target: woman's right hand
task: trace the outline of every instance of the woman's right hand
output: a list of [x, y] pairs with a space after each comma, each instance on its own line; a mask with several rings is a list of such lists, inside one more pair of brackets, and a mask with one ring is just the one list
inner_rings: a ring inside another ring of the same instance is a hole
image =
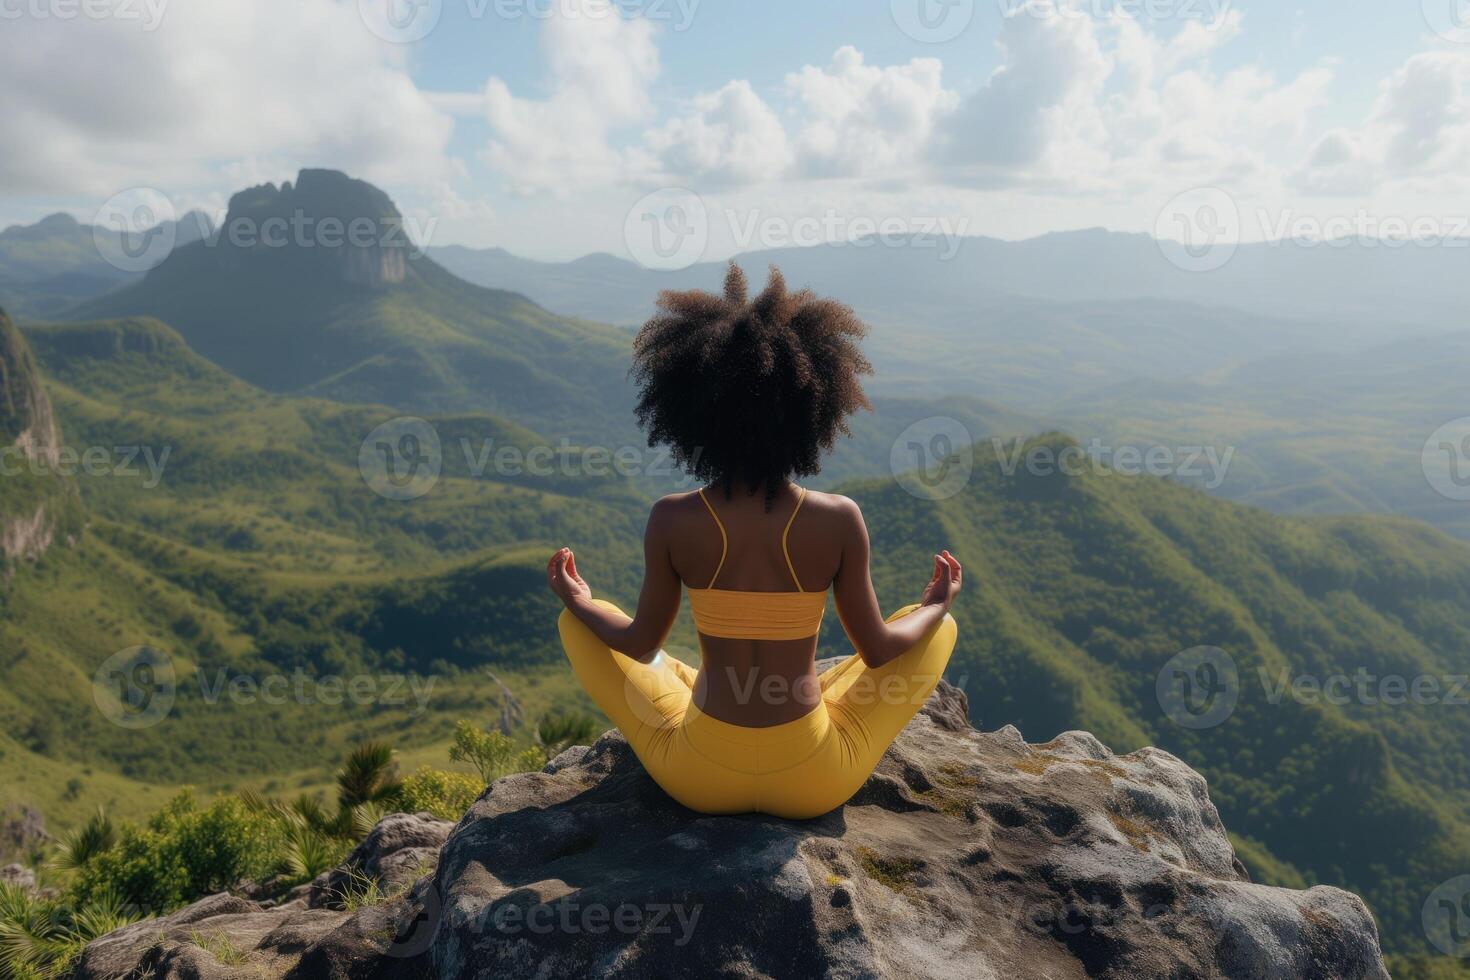
[[921, 606], [939, 606], [947, 613], [962, 585], [962, 568], [958, 560], [945, 549], [941, 554], [935, 556], [933, 574], [922, 595]]

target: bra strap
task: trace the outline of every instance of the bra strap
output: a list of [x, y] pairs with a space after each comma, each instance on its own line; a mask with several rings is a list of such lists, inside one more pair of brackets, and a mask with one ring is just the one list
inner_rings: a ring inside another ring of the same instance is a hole
[[805, 592], [796, 573], [788, 550], [787, 539], [790, 528], [796, 517], [806, 496], [806, 488], [802, 487], [797, 503], [783, 530], [782, 541], [783, 552], [793, 581], [798, 592]]
[[700, 497], [720, 531], [722, 543], [722, 551], [720, 560], [707, 588], [713, 588], [723, 567], [728, 552], [728, 539], [722, 523], [706, 496], [704, 489], [700, 488], [698, 492]]

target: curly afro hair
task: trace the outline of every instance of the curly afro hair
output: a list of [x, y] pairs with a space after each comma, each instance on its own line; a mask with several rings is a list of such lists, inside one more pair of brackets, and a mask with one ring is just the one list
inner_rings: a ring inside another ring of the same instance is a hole
[[818, 473], [822, 456], [840, 434], [850, 434], [846, 418], [860, 408], [871, 408], [859, 379], [873, 370], [858, 346], [867, 329], [847, 305], [815, 297], [809, 290], [790, 293], [780, 272], [772, 265], [767, 286], [753, 301], [747, 301], [746, 275], [732, 261], [726, 274], [723, 297], [702, 291], [664, 291], [658, 298], [658, 313], [643, 326], [634, 343], [633, 376], [640, 390], [636, 413], [651, 446], [666, 445], [686, 472], [729, 493], [737, 482], [753, 493], [765, 488], [768, 508], [783, 481]]

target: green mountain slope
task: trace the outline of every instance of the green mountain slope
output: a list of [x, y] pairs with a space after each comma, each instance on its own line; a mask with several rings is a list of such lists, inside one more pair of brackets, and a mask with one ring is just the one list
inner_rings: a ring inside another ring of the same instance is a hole
[[[573, 543], [595, 588], [625, 605], [635, 598], [645, 497], [624, 479], [477, 473], [452, 449], [464, 439], [536, 444], [534, 432], [482, 415], [431, 418], [444, 446], [442, 476], [416, 500], [388, 500], [369, 489], [357, 467], [363, 439], [394, 410], [264, 392], [204, 361], [160, 322], [138, 319], [31, 329], [28, 333], [68, 445], [172, 449], [156, 486], [112, 472], [76, 478], [91, 521], [75, 543], [18, 568], [0, 604], [0, 728], [9, 733], [5, 792], [71, 813], [98, 794], [156, 793], [190, 779], [213, 789], [250, 782], [317, 783], [348, 739], [381, 733], [417, 751], [442, 741], [451, 718], [492, 716], [499, 687], [480, 670], [487, 665], [544, 705], [567, 699], [585, 705], [562, 668], [541, 568], [550, 546]], [[1420, 950], [1419, 909], [1432, 886], [1470, 866], [1470, 723], [1453, 690], [1470, 640], [1470, 547], [1411, 521], [1361, 518], [1291, 519], [1228, 503], [1168, 481], [1095, 470], [1079, 476], [1040, 476], [1023, 466], [1007, 475], [995, 448], [982, 441], [962, 491], [939, 502], [915, 498], [890, 478], [846, 484], [870, 521], [879, 594], [890, 608], [913, 600], [933, 548], [948, 545], [967, 562], [967, 588], [956, 610], [963, 632], [949, 675], [969, 691], [976, 720], [987, 728], [1014, 722], [1033, 740], [1084, 727], [1121, 751], [1154, 743], [1202, 770], [1245, 859], [1263, 878], [1338, 883], [1367, 897], [1393, 950]], [[437, 678], [430, 704], [240, 704], [207, 696], [221, 677], [307, 674]], [[94, 672], [115, 651], [145, 643], [168, 652], [184, 684], [167, 720], [141, 731], [118, 729], [93, 704]], [[1237, 670], [1236, 706], [1213, 727], [1189, 728], [1159, 700], [1159, 678], [1179, 653], [1202, 646], [1219, 648]], [[1359, 675], [1437, 679], [1439, 699], [1426, 705], [1350, 695], [1343, 704], [1292, 692], [1292, 679]], [[55, 773], [91, 770], [79, 795], [68, 803]], [[834, 616], [822, 638], [827, 653], [848, 649]], [[695, 636], [682, 616], [670, 648], [691, 650]], [[975, 426], [1013, 424], [974, 402]], [[1058, 452], [1071, 444], [1053, 435], [1028, 444]]]
[[[447, 741], [453, 719], [493, 717], [502, 689], [483, 667], [510, 681], [531, 715], [566, 697], [572, 685], [549, 657], [555, 601], [544, 589], [544, 557], [555, 544], [576, 540], [625, 589], [635, 570], [642, 498], [626, 481], [559, 473], [547, 478], [472, 471], [456, 444], [537, 447], [543, 437], [488, 415], [434, 417], [445, 447], [438, 483], [417, 499], [388, 499], [371, 490], [358, 465], [363, 441], [393, 410], [270, 394], [248, 385], [194, 354], [174, 331], [152, 319], [36, 327], [28, 332], [69, 447], [79, 456], [94, 450], [103, 462], [74, 476], [87, 512], [72, 543], [14, 571], [0, 599], [0, 728], [9, 733], [0, 794], [37, 805], [62, 823], [110, 800], [124, 811], [143, 809], [183, 781], [214, 789], [253, 783], [319, 784], [349, 743], [377, 733], [412, 751]], [[116, 653], [138, 647], [162, 650], [174, 670], [176, 701], [156, 726], [118, 727], [95, 699], [98, 670]], [[358, 702], [289, 695], [283, 703], [232, 696], [229, 684], [298, 676], [363, 678], [375, 696]], [[82, 788], [69, 790], [54, 774], [74, 772]], [[5, 500], [15, 484], [0, 479]]]
[[[979, 447], [971, 481], [961, 494], [938, 503], [916, 499], [889, 480], [850, 485], [871, 526], [879, 592], [891, 605], [911, 600], [934, 549], [945, 544], [966, 560], [967, 585], [955, 613], [963, 627], [950, 675], [968, 690], [975, 719], [987, 728], [1014, 722], [1033, 740], [1084, 727], [1119, 751], [1151, 744], [1173, 751], [1206, 774], [1227, 826], [1311, 879], [1346, 886], [1368, 898], [1393, 949], [1418, 949], [1420, 907], [1432, 888], [1470, 865], [1470, 717], [1464, 708], [1470, 660], [1470, 547], [1411, 522], [1370, 518], [1290, 519], [1227, 503], [1160, 479], [1125, 477], [1101, 470], [1081, 476], [1037, 475], [1023, 467], [1008, 477], [990, 447]], [[1201, 646], [1219, 647], [1238, 669], [1237, 706], [1216, 726], [1195, 729], [1176, 722], [1159, 698], [1159, 677], [1177, 654]], [[1350, 679], [1345, 704], [1282, 687], [1303, 675], [1327, 685], [1334, 676]], [[1395, 702], [1396, 685], [1385, 677], [1438, 684], [1436, 703]], [[1368, 698], [1356, 694], [1359, 672], [1370, 676]], [[1058, 452], [1068, 441], [1051, 436], [1043, 443]], [[842, 640], [832, 629], [824, 639], [840, 650]]]
[[82, 305], [71, 318], [94, 319], [146, 315], [162, 319], [180, 332], [195, 351], [246, 381], [271, 391], [311, 394], [339, 401], [385, 404], [416, 413], [486, 411], [528, 424], [550, 434], [582, 440], [631, 435], [631, 392], [626, 380], [629, 335], [612, 328], [556, 316], [515, 293], [481, 288], [459, 280], [412, 247], [397, 209], [382, 191], [333, 171], [306, 170], [294, 185], [255, 187], [235, 195], [219, 236], [176, 250], [140, 283]]

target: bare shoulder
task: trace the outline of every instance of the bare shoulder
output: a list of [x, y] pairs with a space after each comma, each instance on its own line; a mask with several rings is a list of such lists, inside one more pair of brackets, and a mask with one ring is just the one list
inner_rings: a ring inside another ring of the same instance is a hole
[[692, 515], [705, 512], [705, 507], [697, 491], [670, 494], [660, 498], [653, 503], [650, 510], [649, 523], [650, 527], [674, 527]]
[[852, 530], [863, 525], [862, 514], [856, 502], [850, 498], [840, 494], [809, 491], [803, 504], [803, 510], [811, 514], [813, 519], [820, 522], [831, 533], [840, 533]]

